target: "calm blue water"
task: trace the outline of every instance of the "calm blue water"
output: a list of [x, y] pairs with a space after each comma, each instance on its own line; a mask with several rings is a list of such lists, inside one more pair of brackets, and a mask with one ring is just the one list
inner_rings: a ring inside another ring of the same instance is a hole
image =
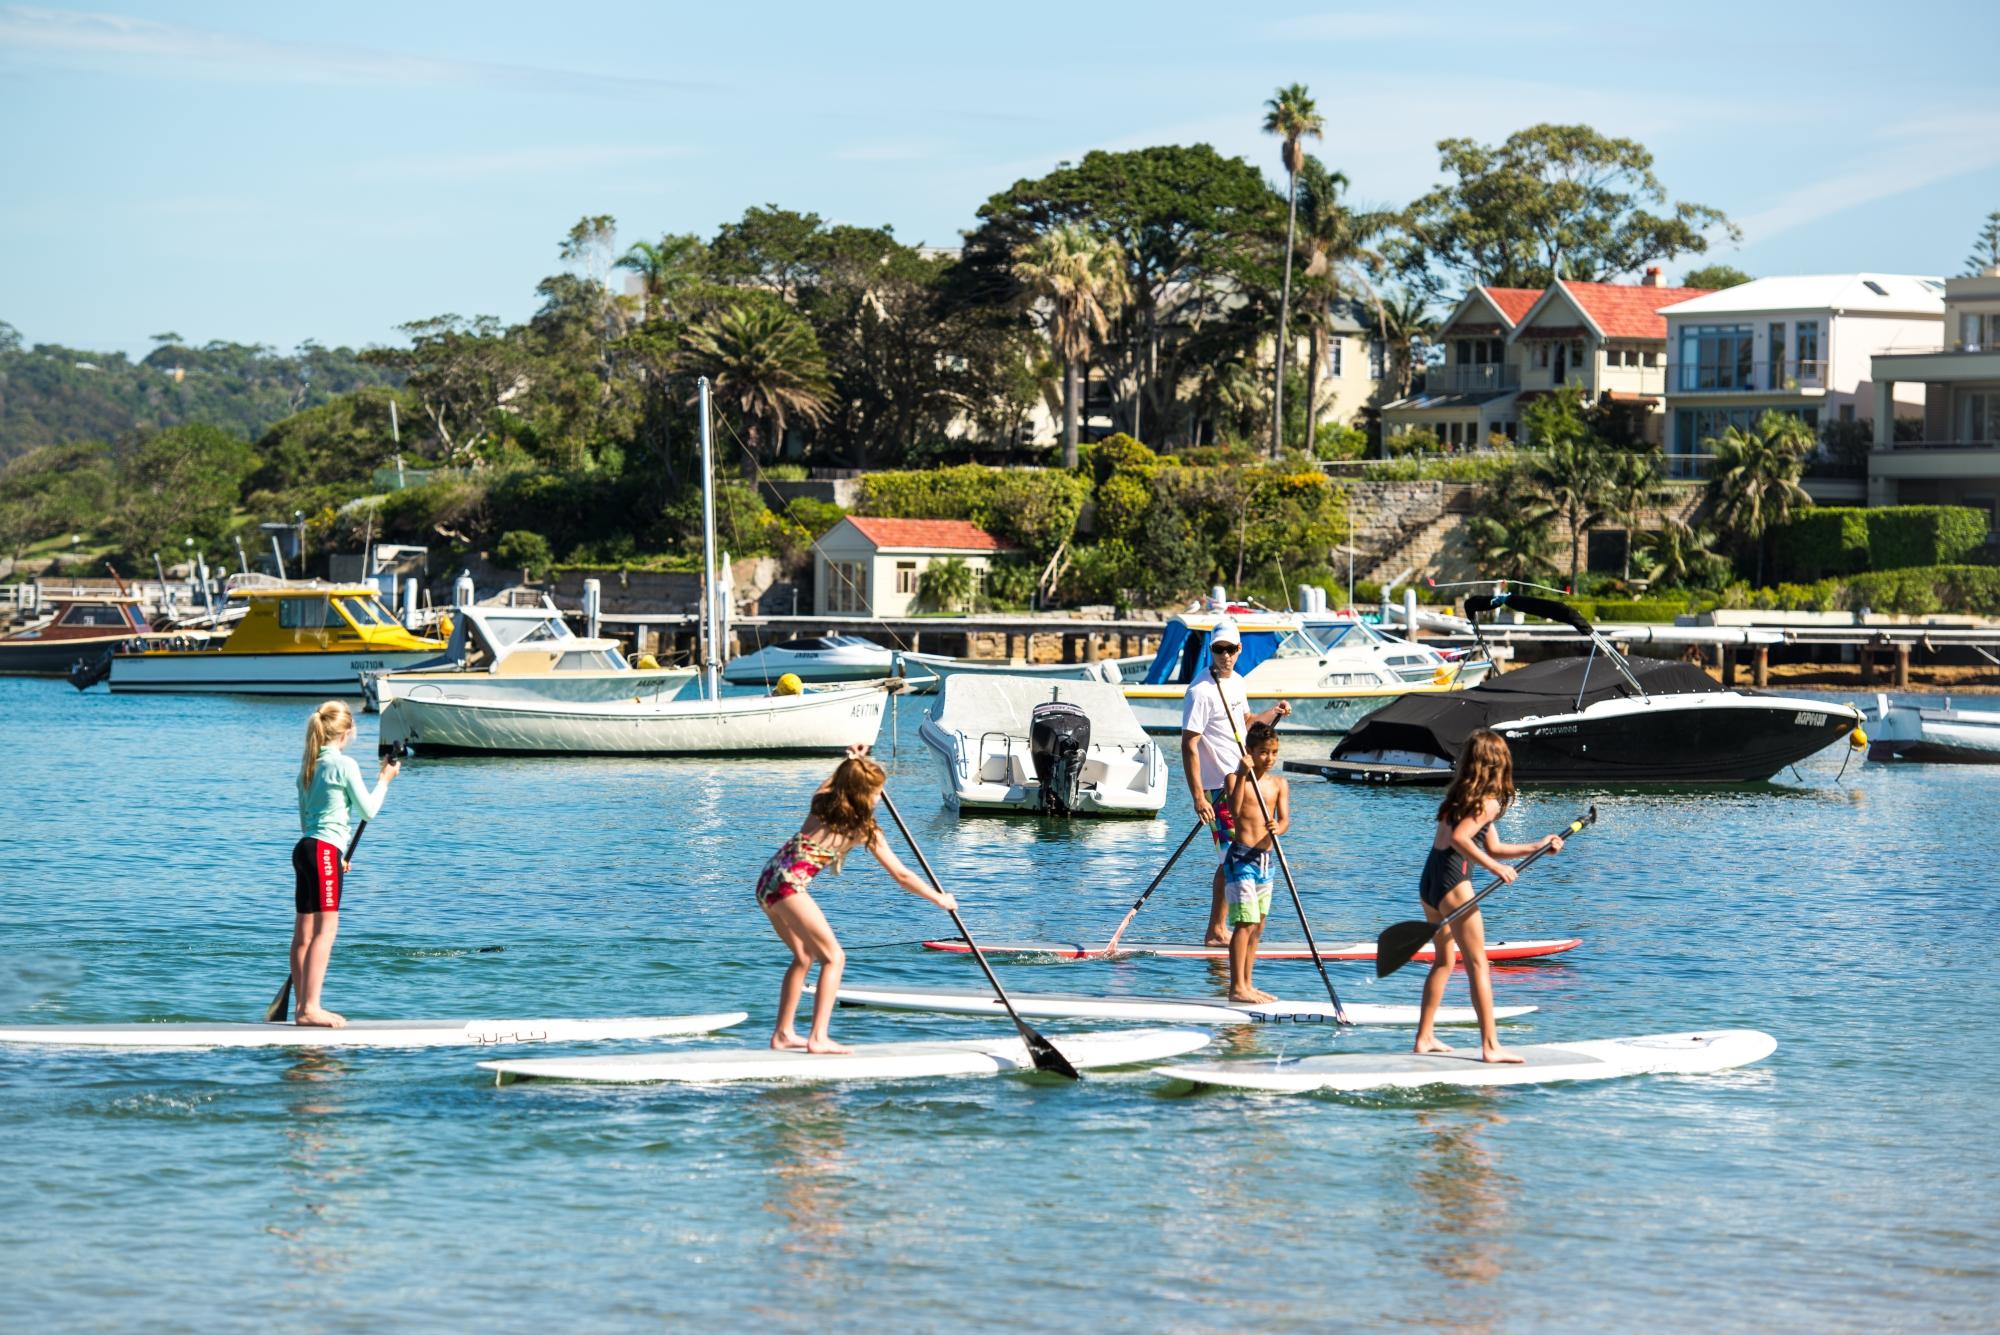
[[[1993, 824], [2000, 770], [1848, 765], [1829, 751], [1783, 785], [1709, 793], [1597, 795], [1602, 824], [1490, 903], [1495, 934], [1584, 936], [1564, 962], [1506, 972], [1501, 999], [1542, 1005], [1517, 1042], [1743, 1025], [1778, 1035], [1775, 1058], [1739, 1073], [1447, 1096], [1258, 1098], [1172, 1092], [1142, 1074], [1092, 1076], [1078, 1087], [999, 1077], [809, 1089], [492, 1087], [469, 1052], [0, 1053], [0, 1329], [53, 1329], [629, 1329], [697, 1319], [723, 1326], [1238, 1330], [1421, 1326], [1471, 1330], [1992, 1328], [2000, 1303], [2000, 1153], [1994, 1146]], [[748, 894], [758, 864], [797, 824], [827, 761], [464, 760], [412, 763], [356, 857], [327, 1002], [355, 1017], [669, 1013], [742, 1007], [753, 1020], [710, 1044], [760, 1042], [768, 1030], [783, 953]], [[255, 1018], [284, 976], [302, 703], [79, 695], [62, 683], [0, 680], [0, 1023]], [[1188, 820], [1066, 828], [946, 817], [906, 705], [891, 788], [974, 929], [995, 938], [1103, 938], [1178, 838]], [[1344, 789], [1299, 779], [1291, 854], [1324, 937], [1365, 937], [1411, 912], [1433, 794]], [[974, 966], [903, 944], [947, 925], [870, 866], [855, 866], [822, 896], [861, 980], [970, 984]], [[1144, 960], [1007, 967], [1011, 987], [1195, 992], [1219, 982], [1202, 963]], [[1206, 866], [1189, 857], [1146, 908], [1140, 934], [1192, 935], [1206, 910]], [[1229, 1052], [1398, 1049], [1405, 1031], [1219, 1033]], [[852, 1041], [973, 1035], [991, 1022], [844, 1012], [835, 1033]], [[1347, 1000], [1414, 1001], [1421, 970], [1383, 982], [1347, 964], [1334, 975]], [[1592, 794], [1527, 794], [1510, 832], [1554, 829]], [[1258, 979], [1282, 995], [1313, 996], [1311, 964], [1264, 963]]]

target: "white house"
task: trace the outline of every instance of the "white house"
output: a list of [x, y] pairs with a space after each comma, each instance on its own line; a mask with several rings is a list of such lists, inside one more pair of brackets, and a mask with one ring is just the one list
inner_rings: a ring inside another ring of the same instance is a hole
[[[1871, 505], [1924, 503], [1974, 506], [1986, 511], [2000, 530], [2000, 265], [1991, 265], [1975, 275], [1950, 279], [1945, 286], [1946, 319], [1940, 347], [1880, 354], [1873, 358], [1875, 446], [1869, 460], [1868, 498]], [[1922, 431], [1896, 433], [1894, 420], [1912, 388], [1923, 395]]]
[[817, 542], [814, 614], [888, 617], [906, 615], [915, 603], [923, 571], [935, 560], [962, 558], [972, 571], [975, 595], [982, 589], [994, 558], [1008, 549], [995, 536], [966, 521], [847, 516]]
[[[1667, 431], [1665, 442], [1671, 476], [1702, 477], [1708, 441], [1730, 426], [1747, 427], [1769, 409], [1794, 414], [1815, 430], [1828, 421], [1870, 420], [1876, 414], [1870, 358], [1879, 353], [1938, 347], [1944, 325], [1944, 280], [1925, 276], [1858, 273], [1764, 278], [1669, 306], [1662, 312], [1668, 324]], [[1922, 413], [1922, 388], [1914, 385], [1890, 402], [1897, 415]]]

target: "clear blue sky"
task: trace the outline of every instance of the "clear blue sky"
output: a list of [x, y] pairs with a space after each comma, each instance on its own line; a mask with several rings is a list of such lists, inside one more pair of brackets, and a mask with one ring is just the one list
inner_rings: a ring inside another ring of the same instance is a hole
[[2000, 4], [1987, 3], [1574, 5], [1399, 3], [1333, 7], [1194, 4], [819, 4], [221, 3], [45, 3], [0, 9], [0, 314], [30, 341], [142, 353], [155, 332], [290, 345], [393, 342], [398, 322], [448, 312], [523, 318], [567, 228], [583, 213], [615, 214], [623, 240], [714, 228], [753, 203], [775, 202], [845, 222], [892, 225], [903, 240], [951, 245], [989, 193], [1091, 149], [1203, 140], [1278, 172], [1275, 143], [1258, 132], [1262, 103], [1279, 83], [1306, 82], [1329, 117], [1321, 157], [1348, 173], [1360, 202], [1405, 203], [1436, 179], [1436, 139], [1465, 134], [1493, 142], [1536, 120], [1582, 121], [1647, 143], [1672, 194], [1726, 209], [1746, 236], [1712, 255], [1759, 274], [1860, 270], [1957, 273], [1985, 214], [2000, 207]]

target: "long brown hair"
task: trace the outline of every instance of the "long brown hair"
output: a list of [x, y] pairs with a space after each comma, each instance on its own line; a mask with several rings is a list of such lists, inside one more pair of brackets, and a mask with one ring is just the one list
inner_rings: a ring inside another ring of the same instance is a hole
[[1482, 815], [1487, 798], [1496, 799], [1502, 812], [1510, 804], [1515, 792], [1510, 751], [1505, 739], [1491, 729], [1480, 729], [1471, 734], [1460, 757], [1454, 779], [1437, 812], [1437, 820], [1453, 824]]
[[842, 760], [825, 787], [813, 795], [810, 808], [812, 815], [828, 828], [860, 844], [870, 843], [879, 831], [873, 816], [875, 802], [886, 780], [886, 770], [866, 756]]
[[299, 782], [302, 791], [310, 786], [320, 752], [327, 744], [353, 730], [354, 722], [348, 706], [339, 700], [328, 700], [316, 709], [307, 723], [303, 759]]

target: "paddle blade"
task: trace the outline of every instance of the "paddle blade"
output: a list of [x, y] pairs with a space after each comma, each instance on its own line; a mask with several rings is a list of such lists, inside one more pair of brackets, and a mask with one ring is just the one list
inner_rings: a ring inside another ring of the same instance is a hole
[[1394, 923], [1378, 935], [1375, 965], [1377, 978], [1386, 978], [1408, 963], [1421, 950], [1430, 943], [1438, 928], [1437, 924], [1414, 920]]
[[1081, 1080], [1081, 1074], [1046, 1038], [1023, 1022], [1016, 1023], [1036, 1069], [1061, 1075], [1072, 1080]]
[[268, 1023], [282, 1022], [289, 1018], [289, 1010], [292, 981], [289, 976], [264, 1013], [264, 1021]]

